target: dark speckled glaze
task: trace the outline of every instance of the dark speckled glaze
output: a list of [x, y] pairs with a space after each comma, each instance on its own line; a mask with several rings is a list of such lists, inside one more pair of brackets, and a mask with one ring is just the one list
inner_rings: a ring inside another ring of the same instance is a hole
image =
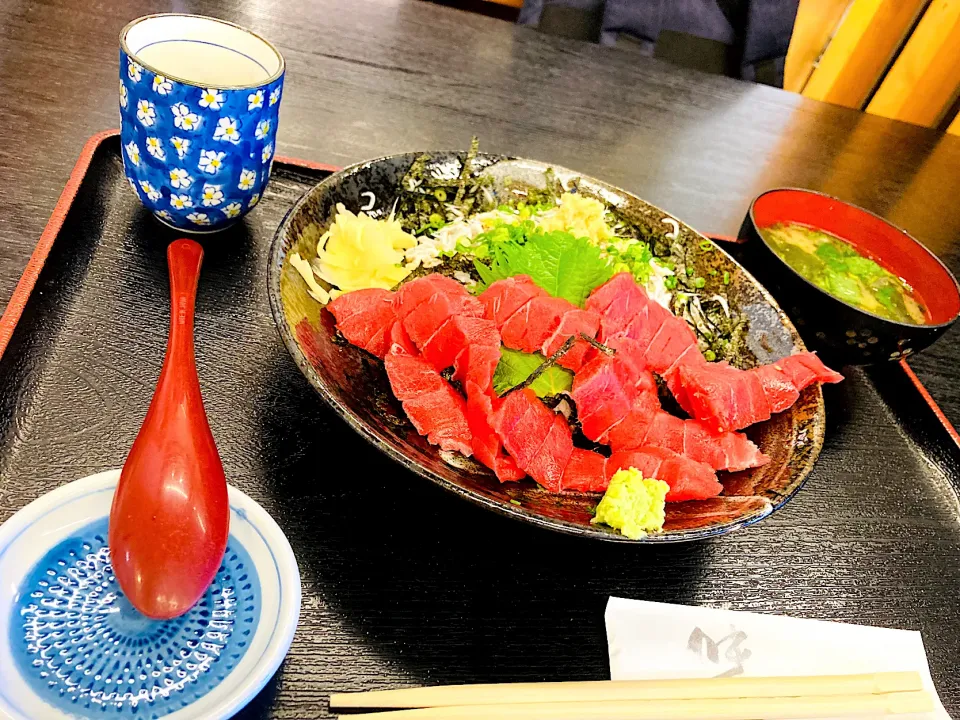
[[[747, 472], [718, 474], [725, 488], [722, 497], [668, 505], [664, 532], [636, 541], [590, 522], [598, 496], [575, 494], [553, 495], [540, 490], [532, 480], [502, 484], [484, 467], [457, 454], [442, 452], [415, 432], [391, 393], [381, 361], [339, 338], [332, 315], [307, 295], [305, 283], [285, 260], [293, 249], [308, 258], [315, 256], [316, 242], [329, 225], [338, 202], [355, 211], [374, 202], [370, 214], [381, 217], [391, 211], [399, 182], [419, 152], [367, 161], [332, 175], [305, 194], [286, 216], [277, 231], [270, 254], [268, 289], [273, 315], [286, 346], [311, 385], [361, 435], [404, 466], [468, 500], [501, 513], [555, 530], [612, 541], [650, 543], [686, 541], [722, 534], [753, 523], [771, 514], [800, 490], [822, 447], [825, 423], [823, 396], [818, 385], [805, 390], [794, 407], [747, 431], [749, 435], [772, 460], [768, 465]], [[795, 328], [765, 289], [726, 253], [708, 242], [706, 238], [660, 209], [618, 188], [554, 167], [561, 181], [580, 177], [580, 191], [604, 200], [622, 215], [657, 232], [670, 232], [676, 225], [679, 241], [687, 245], [696, 273], [726, 292], [731, 306], [750, 316], [748, 351], [736, 362], [743, 369], [805, 349]], [[535, 162], [483, 154], [476, 161], [497, 179], [494, 190], [501, 193], [507, 179], [536, 182], [547, 166]], [[431, 152], [432, 164], [459, 169], [461, 152]], [[720, 285], [724, 272], [731, 274], [729, 287]]]

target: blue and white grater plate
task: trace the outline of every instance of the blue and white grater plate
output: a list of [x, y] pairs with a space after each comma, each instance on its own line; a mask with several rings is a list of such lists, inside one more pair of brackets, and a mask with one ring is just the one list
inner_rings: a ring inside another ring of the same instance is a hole
[[290, 647], [299, 616], [301, 589], [297, 563], [286, 537], [265, 510], [235, 487], [229, 487], [230, 533], [226, 553], [218, 574], [202, 600], [184, 616], [168, 621], [151, 620], [138, 613], [125, 598], [113, 575], [107, 543], [108, 515], [120, 470], [112, 470], [69, 483], [32, 502], [0, 527], [0, 719], [21, 720], [76, 718], [141, 718], [145, 720], [214, 720], [231, 717], [254, 697], [276, 671]]

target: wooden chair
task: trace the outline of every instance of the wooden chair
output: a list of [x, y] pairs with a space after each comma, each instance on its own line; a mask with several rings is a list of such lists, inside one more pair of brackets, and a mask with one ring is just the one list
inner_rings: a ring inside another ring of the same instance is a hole
[[785, 88], [812, 98], [863, 110], [869, 113], [931, 127], [944, 127], [949, 132], [960, 135], [960, 118], [957, 114], [957, 100], [960, 95], [960, 0], [801, 0], [785, 68]]

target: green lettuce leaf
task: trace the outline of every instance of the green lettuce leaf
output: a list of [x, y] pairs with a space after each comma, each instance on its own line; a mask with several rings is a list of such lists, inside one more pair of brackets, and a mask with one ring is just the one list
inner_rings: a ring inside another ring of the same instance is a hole
[[[501, 351], [501, 359], [495, 371], [493, 382], [495, 392], [499, 395], [524, 382], [547, 358], [538, 353], [532, 354], [503, 347]], [[540, 397], [546, 397], [569, 391], [572, 387], [574, 376], [572, 372], [554, 364], [538, 377], [529, 387]]]
[[498, 241], [489, 244], [490, 263], [474, 262], [482, 283], [481, 290], [498, 280], [521, 274], [529, 275], [537, 285], [555, 297], [562, 297], [580, 308], [593, 290], [611, 278], [613, 274], [612, 262], [601, 256], [601, 250], [585, 238], [577, 238], [568, 232], [558, 231], [544, 233], [538, 229], [522, 226], [523, 238], [519, 239], [517, 230], [501, 232]]

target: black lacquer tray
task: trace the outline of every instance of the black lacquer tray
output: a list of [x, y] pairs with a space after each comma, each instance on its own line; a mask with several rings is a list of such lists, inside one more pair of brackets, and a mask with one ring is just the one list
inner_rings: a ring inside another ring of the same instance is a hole
[[[593, 679], [609, 677], [602, 611], [609, 595], [922, 630], [937, 687], [951, 714], [960, 713], [960, 503], [960, 450], [955, 433], [905, 365], [846, 370], [848, 381], [825, 389], [828, 427], [823, 452], [805, 488], [783, 510], [760, 524], [721, 538], [663, 547], [610, 545], [544, 531], [487, 512], [444, 492], [375, 451], [329, 409], [312, 390], [279, 340], [267, 301], [266, 274], [269, 243], [280, 220], [300, 195], [331, 169], [278, 158], [269, 189], [256, 210], [238, 227], [202, 240], [206, 253], [197, 304], [197, 359], [207, 410], [229, 480], [266, 507], [289, 536], [304, 576], [302, 620], [289, 656], [274, 680], [239, 718], [324, 718], [328, 692], [428, 683]], [[105, 132], [89, 142], [0, 325], [0, 522], [48, 489], [122, 463], [146, 410], [164, 354], [168, 316], [165, 247], [176, 236], [144, 211], [124, 180], [117, 135]]]

